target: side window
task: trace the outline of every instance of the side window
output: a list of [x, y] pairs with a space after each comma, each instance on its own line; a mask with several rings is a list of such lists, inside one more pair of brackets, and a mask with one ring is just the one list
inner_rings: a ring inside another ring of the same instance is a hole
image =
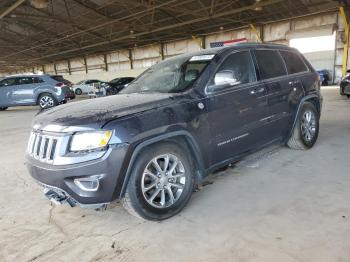
[[5, 79], [0, 82], [0, 86], [10, 86], [17, 85], [17, 79], [15, 78], [9, 78]]
[[88, 80], [84, 82], [86, 83], [84, 84], [88, 85], [92, 84], [92, 81], [90, 80]]
[[255, 50], [255, 54], [256, 56], [260, 74], [262, 80], [263, 79], [267, 79], [282, 76], [287, 74], [285, 68], [283, 61], [281, 57], [277, 51], [269, 50]]
[[21, 77], [19, 78], [18, 79], [18, 83], [19, 85], [26, 84], [33, 84], [33, 77]]
[[250, 83], [256, 81], [255, 68], [251, 58], [250, 51], [241, 51], [232, 54], [228, 56], [220, 66], [216, 73], [212, 84], [217, 85], [227, 85], [232, 86], [242, 84]]
[[308, 71], [308, 70], [305, 64], [300, 57], [300, 56], [293, 52], [285, 51], [280, 51], [281, 54], [286, 64], [288, 73], [291, 74], [293, 74]]
[[42, 78], [38, 77], [33, 77], [33, 82], [36, 83], [43, 83], [44, 82]]

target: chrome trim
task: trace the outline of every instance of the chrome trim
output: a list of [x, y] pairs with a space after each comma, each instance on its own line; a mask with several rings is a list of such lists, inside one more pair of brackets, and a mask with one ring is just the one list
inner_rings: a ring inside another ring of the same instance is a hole
[[93, 160], [99, 159], [105, 155], [110, 153], [111, 149], [95, 151], [86, 153], [74, 153], [68, 152], [69, 145], [72, 134], [68, 133], [59, 133], [43, 131], [33, 130], [30, 136], [27, 148], [27, 154], [32, 158], [40, 162], [55, 165], [55, 166], [64, 165], [76, 164]]
[[[81, 190], [89, 192], [94, 192], [98, 191], [100, 184], [100, 180], [104, 175], [100, 174], [102, 175], [94, 175], [87, 177], [79, 178], [75, 178], [74, 181], [75, 185], [79, 187]], [[92, 188], [88, 188], [81, 182], [93, 182], [95, 181], [96, 183], [96, 187]]]

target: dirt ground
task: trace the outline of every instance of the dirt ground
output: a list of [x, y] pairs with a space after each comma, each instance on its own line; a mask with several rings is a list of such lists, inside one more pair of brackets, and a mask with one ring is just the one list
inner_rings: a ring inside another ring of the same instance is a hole
[[120, 205], [116, 204], [104, 211], [100, 211], [62, 206], [52, 206], [44, 197], [41, 189], [27, 173], [24, 163], [24, 155], [32, 118], [37, 112], [37, 108], [16, 108], [0, 113], [0, 261], [210, 261], [261, 261], [274, 262], [305, 261], [346, 262], [350, 260], [350, 100], [345, 97], [340, 97], [338, 89], [331, 87], [323, 88], [324, 106], [321, 122], [319, 140], [313, 149], [308, 151], [295, 151], [284, 147], [274, 146], [247, 158], [234, 167], [213, 175], [210, 179], [210, 183], [194, 194], [188, 205], [179, 215], [162, 222], [151, 222], [139, 220], [126, 213]]

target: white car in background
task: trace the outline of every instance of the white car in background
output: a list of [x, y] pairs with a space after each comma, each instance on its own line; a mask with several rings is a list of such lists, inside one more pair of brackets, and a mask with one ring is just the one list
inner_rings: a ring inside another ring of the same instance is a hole
[[98, 80], [94, 79], [92, 80], [83, 80], [75, 84], [72, 88], [75, 94], [78, 95], [85, 94], [94, 93], [94, 86], [105, 82]]

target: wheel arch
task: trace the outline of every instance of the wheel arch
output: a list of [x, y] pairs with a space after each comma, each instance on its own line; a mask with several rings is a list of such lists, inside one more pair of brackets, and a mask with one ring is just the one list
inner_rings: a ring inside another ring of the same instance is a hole
[[203, 158], [202, 154], [196, 141], [190, 133], [186, 131], [175, 131], [173, 132], [157, 136], [146, 140], [138, 144], [133, 151], [127, 167], [127, 169], [123, 180], [123, 184], [121, 190], [119, 194], [119, 198], [123, 197], [126, 191], [129, 181], [131, 174], [132, 169], [140, 153], [145, 149], [151, 146], [161, 143], [168, 142], [172, 142], [181, 146], [186, 147], [183, 149], [187, 150], [193, 156], [191, 160], [195, 167], [195, 176], [196, 182], [202, 178], [205, 171], [204, 167]]
[[35, 102], [36, 100], [36, 105], [39, 105], [39, 100], [41, 96], [45, 94], [49, 94], [54, 97], [54, 99], [58, 100], [57, 99], [57, 98], [55, 94], [49, 91], [45, 90], [45, 91], [38, 92], [37, 96], [36, 94], [36, 98]]
[[299, 113], [302, 107], [305, 103], [305, 102], [309, 102], [313, 104], [317, 110], [319, 114], [319, 117], [321, 114], [322, 104], [321, 104], [319, 95], [315, 94], [311, 94], [302, 98], [295, 113], [293, 123], [288, 135], [287, 140], [287, 142], [292, 135], [294, 128], [296, 124]]

